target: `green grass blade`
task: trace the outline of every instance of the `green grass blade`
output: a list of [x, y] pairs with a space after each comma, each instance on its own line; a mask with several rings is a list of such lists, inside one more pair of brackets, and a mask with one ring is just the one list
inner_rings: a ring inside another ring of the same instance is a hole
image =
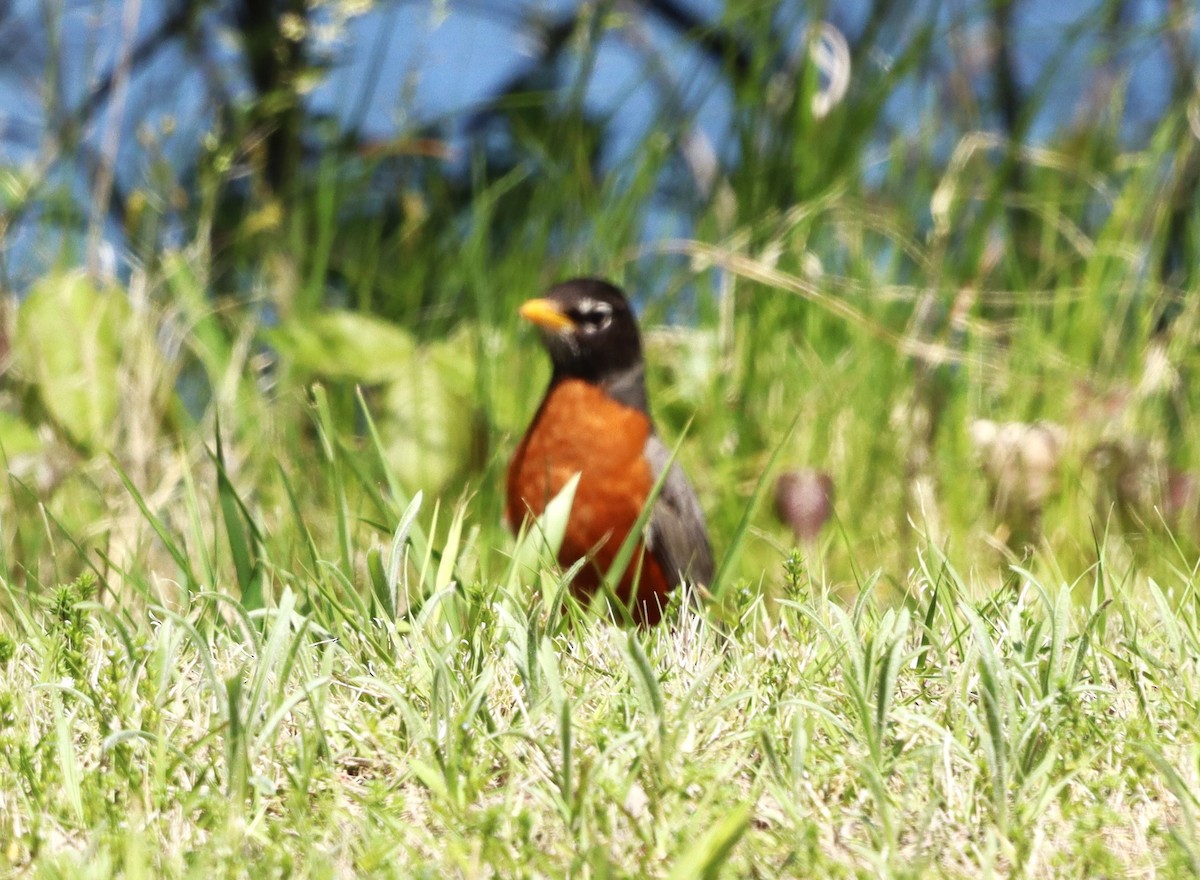
[[721, 872], [733, 850], [748, 828], [753, 809], [748, 803], [739, 805], [711, 825], [687, 850], [675, 864], [668, 876], [669, 880], [693, 880], [697, 878], [715, 878], [721, 876]]

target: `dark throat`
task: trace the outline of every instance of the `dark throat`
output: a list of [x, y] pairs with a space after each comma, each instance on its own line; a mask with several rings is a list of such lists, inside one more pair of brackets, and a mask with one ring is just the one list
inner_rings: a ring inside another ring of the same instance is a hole
[[615, 401], [644, 413], [648, 413], [648, 400], [645, 386], [644, 365], [639, 363], [615, 370], [608, 370], [599, 375], [587, 376], [580, 376], [577, 372], [555, 369], [551, 382], [551, 387], [566, 379], [575, 378], [583, 378], [602, 389]]

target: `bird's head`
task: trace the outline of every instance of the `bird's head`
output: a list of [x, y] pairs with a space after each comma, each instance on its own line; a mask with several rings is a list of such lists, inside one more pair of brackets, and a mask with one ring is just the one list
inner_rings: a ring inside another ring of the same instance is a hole
[[603, 385], [611, 385], [635, 374], [640, 384], [643, 367], [641, 340], [633, 311], [622, 291], [614, 285], [599, 279], [577, 278], [555, 285], [540, 298], [527, 301], [520, 308], [520, 315], [538, 328], [553, 365], [555, 378], [577, 378]]

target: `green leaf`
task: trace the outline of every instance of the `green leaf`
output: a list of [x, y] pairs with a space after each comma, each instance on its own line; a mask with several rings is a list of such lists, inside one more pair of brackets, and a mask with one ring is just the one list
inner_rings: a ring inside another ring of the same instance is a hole
[[475, 423], [470, 390], [461, 390], [458, 378], [427, 356], [423, 350], [421, 361], [407, 363], [405, 373], [391, 380], [383, 390], [383, 406], [375, 408], [381, 431], [386, 438], [385, 453], [388, 466], [411, 492], [419, 488], [437, 492], [463, 469], [472, 457]]
[[262, 537], [248, 509], [242, 500], [228, 475], [218, 421], [216, 427], [216, 448], [212, 458], [216, 468], [218, 500], [240, 591], [242, 605], [249, 612], [263, 607], [263, 584], [264, 574], [261, 562]]
[[403, 377], [412, 370], [415, 362], [416, 344], [411, 334], [396, 325], [371, 316], [349, 311], [331, 311], [287, 322], [277, 329], [265, 331], [266, 337], [291, 364], [293, 368], [311, 378], [378, 384]]
[[81, 823], [84, 819], [84, 811], [82, 791], [83, 772], [79, 762], [77, 750], [75, 746], [74, 715], [68, 715], [60, 695], [56, 691], [52, 704], [53, 709], [58, 768], [61, 774], [63, 794], [75, 819]]
[[[45, 410], [73, 442], [91, 451], [103, 448], [114, 441], [123, 394], [120, 368], [127, 354], [136, 349], [142, 353], [152, 352], [154, 346], [142, 324], [136, 320], [124, 291], [114, 288], [100, 290], [81, 272], [48, 277], [36, 285], [18, 309], [13, 347], [14, 368], [34, 387]], [[153, 370], [153, 365], [139, 364]]]
[[633, 679], [641, 686], [640, 690], [644, 698], [644, 711], [658, 720], [661, 732], [664, 707], [663, 697], [655, 671], [640, 642], [640, 634], [634, 630], [630, 630], [626, 642], [628, 665]]
[[523, 536], [514, 552], [513, 572], [518, 574], [528, 569], [536, 567], [543, 558], [543, 551], [546, 558], [556, 558], [563, 540], [580, 477], [578, 473], [570, 478], [559, 492], [546, 506], [542, 513]]

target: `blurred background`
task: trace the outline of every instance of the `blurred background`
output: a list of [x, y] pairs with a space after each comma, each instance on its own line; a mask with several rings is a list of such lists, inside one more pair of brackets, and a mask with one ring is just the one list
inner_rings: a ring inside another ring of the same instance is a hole
[[[785, 468], [816, 476], [798, 484], [832, 487], [823, 563], [850, 582], [864, 557], [901, 571], [912, 564], [912, 533], [974, 560], [982, 549], [1007, 561], [1043, 552], [1072, 578], [1119, 523], [1135, 562], [1140, 542], [1169, 541], [1195, 521], [1195, 280], [1200, 254], [1200, 114], [1197, 11], [1187, 0], [828, 0], [563, 0], [274, 0], [97, 0], [69, 2], [0, 2], [0, 289], [5, 295], [0, 435], [10, 467], [6, 552], [27, 567], [50, 558], [54, 528], [25, 518], [46, 502], [82, 559], [99, 546], [108, 560], [155, 552], [144, 519], [113, 502], [112, 454], [150, 510], [184, 522], [188, 467], [206, 468], [217, 416], [230, 441], [221, 461], [250, 521], [278, 523], [281, 510], [321, 510], [338, 494], [348, 521], [382, 533], [414, 492], [474, 497], [484, 548], [500, 542], [495, 487], [546, 375], [541, 352], [515, 325], [515, 304], [568, 274], [606, 274], [629, 288], [651, 331], [653, 406], [699, 484], [718, 542], [745, 549], [750, 581], [806, 537], [747, 509]], [[304, 478], [311, 457], [330, 462], [329, 480]], [[300, 520], [310, 530], [349, 534], [347, 525]]]
[[[1060, 145], [1075, 177], [1107, 171], [1119, 151], [1146, 146], [1195, 91], [1197, 31], [1195, 10], [1184, 0], [1069, 0], [1053, 4], [1029, 2], [849, 0], [838, 2], [479, 0], [472, 2], [231, 2], [136, 0], [55, 3], [9, 0], [0, 11], [0, 133], [5, 169], [3, 284], [18, 291], [53, 264], [86, 259], [91, 270], [122, 274], [188, 239], [209, 210], [221, 227], [213, 256], [232, 274], [262, 254], [246, 240], [284, 221], [277, 214], [317, 202], [322, 184], [341, 223], [386, 220], [384, 246], [402, 225], [425, 243], [466, 213], [475, 197], [504, 181], [492, 223], [501, 229], [527, 205], [531, 189], [554, 180], [577, 198], [552, 250], [568, 255], [589, 232], [587, 198], [639, 189], [638, 234], [642, 239], [692, 235], [714, 200], [728, 192], [730, 225], [849, 185], [866, 197], [912, 199], [914, 233], [932, 232], [931, 188], [967, 134], [986, 132], [1000, 139], [973, 144], [998, 170], [994, 184], [1019, 196], [1030, 173], [1019, 160], [1022, 149]], [[395, 292], [395, 265], [363, 278], [336, 265], [348, 246], [339, 240], [330, 250], [329, 296], [400, 317], [414, 304]], [[1187, 225], [1195, 174], [1190, 156], [1179, 155], [1178, 205], [1158, 270], [1183, 277], [1194, 262]], [[431, 295], [436, 272], [409, 270], [406, 296]], [[971, 273], [981, 256], [967, 250], [958, 271]], [[920, 170], [932, 178], [923, 188], [911, 175]]]

